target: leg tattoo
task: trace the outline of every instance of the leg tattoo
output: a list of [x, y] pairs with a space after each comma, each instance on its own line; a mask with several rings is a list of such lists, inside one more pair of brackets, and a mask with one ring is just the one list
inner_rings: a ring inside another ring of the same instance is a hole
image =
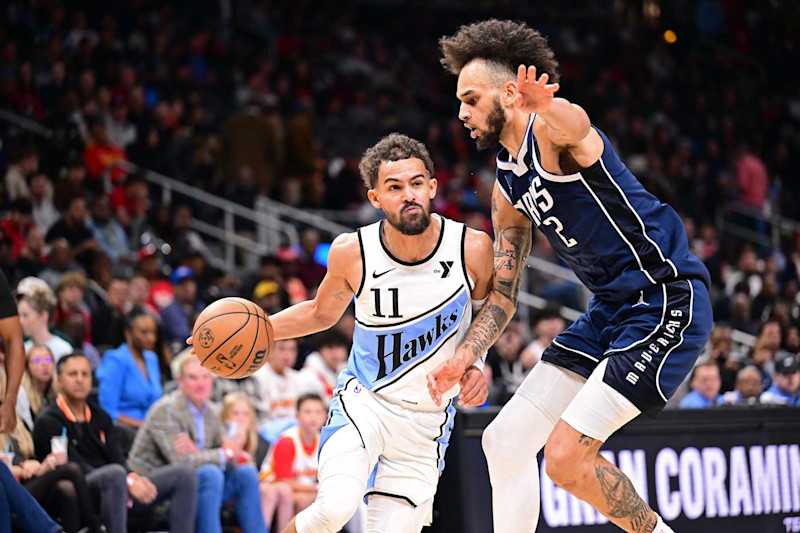
[[622, 519], [629, 519], [632, 530], [637, 533], [651, 533], [657, 524], [653, 512], [636, 492], [630, 480], [620, 471], [614, 467], [604, 466], [596, 466], [595, 471], [604, 496], [608, 504], [610, 517]]
[[579, 444], [580, 444], [585, 447], [589, 447], [593, 445], [595, 441], [596, 440], [584, 434], [580, 434], [582, 435], [579, 438]]

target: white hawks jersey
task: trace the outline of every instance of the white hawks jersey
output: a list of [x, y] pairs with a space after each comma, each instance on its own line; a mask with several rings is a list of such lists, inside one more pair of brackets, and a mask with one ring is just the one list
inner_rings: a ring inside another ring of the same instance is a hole
[[[339, 388], [354, 377], [365, 387], [383, 399], [409, 409], [421, 411], [441, 411], [442, 407], [435, 405], [428, 393], [426, 375], [453, 355], [456, 348], [466, 332], [472, 317], [471, 293], [474, 283], [466, 270], [464, 253], [465, 225], [434, 214], [441, 226], [440, 238], [429, 256], [420, 261], [411, 263], [399, 260], [391, 254], [382, 239], [382, 221], [359, 229], [358, 234], [363, 264], [361, 285], [355, 293], [355, 331], [348, 366], [339, 376]], [[443, 395], [442, 404], [446, 405], [461, 390], [457, 385]]]

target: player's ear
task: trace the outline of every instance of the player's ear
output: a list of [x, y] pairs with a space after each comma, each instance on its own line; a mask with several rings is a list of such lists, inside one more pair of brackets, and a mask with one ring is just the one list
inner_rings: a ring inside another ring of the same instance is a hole
[[429, 180], [429, 197], [432, 201], [435, 197], [438, 189], [438, 182], [436, 178], [432, 177]]
[[504, 106], [509, 106], [513, 105], [513, 101], [516, 96], [518, 92], [518, 88], [515, 80], [510, 80], [501, 85], [501, 101]]
[[368, 198], [370, 202], [376, 209], [380, 209], [382, 208], [381, 203], [376, 192], [374, 188], [368, 190], [367, 193]]

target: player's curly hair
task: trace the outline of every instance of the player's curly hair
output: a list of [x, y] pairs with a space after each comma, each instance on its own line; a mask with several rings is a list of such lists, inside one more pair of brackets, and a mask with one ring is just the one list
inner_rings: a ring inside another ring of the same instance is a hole
[[485, 21], [462, 26], [453, 36], [443, 36], [439, 42], [442, 53], [441, 64], [452, 74], [459, 75], [464, 66], [476, 59], [482, 59], [514, 76], [520, 64], [536, 67], [537, 77], [543, 73], [549, 74], [549, 83], [555, 83], [559, 81], [558, 61], [544, 36], [524, 23], [505, 20], [490, 19]]
[[366, 186], [370, 189], [374, 189], [377, 183], [379, 168], [382, 162], [395, 161], [416, 158], [422, 161], [430, 177], [433, 177], [434, 167], [430, 154], [424, 144], [403, 134], [391, 133], [383, 138], [377, 143], [365, 151], [359, 164], [359, 171]]

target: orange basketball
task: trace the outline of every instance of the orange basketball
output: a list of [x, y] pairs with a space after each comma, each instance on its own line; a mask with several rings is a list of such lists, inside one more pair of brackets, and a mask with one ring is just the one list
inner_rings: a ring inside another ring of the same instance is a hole
[[273, 348], [274, 338], [272, 326], [263, 309], [251, 301], [242, 298], [228, 297], [217, 301], [206, 307], [197, 318], [193, 331], [193, 344], [196, 354], [202, 365], [218, 376], [225, 378], [237, 379], [246, 377], [257, 371], [268, 359]]

